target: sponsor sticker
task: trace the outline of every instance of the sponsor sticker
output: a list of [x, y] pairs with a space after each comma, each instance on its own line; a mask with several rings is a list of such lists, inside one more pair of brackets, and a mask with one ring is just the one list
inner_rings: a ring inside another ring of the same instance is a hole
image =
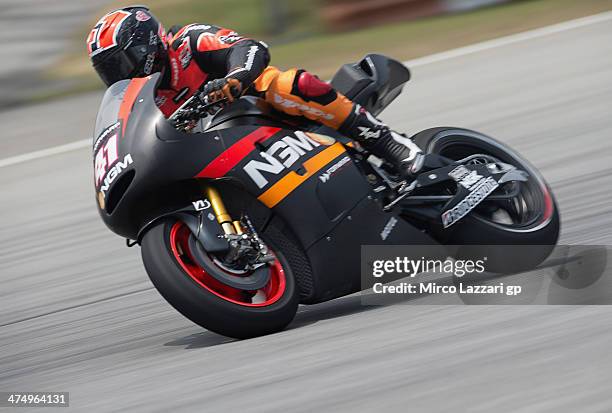
[[150, 32], [149, 45], [153, 46], [157, 44], [159, 38], [157, 34], [153, 31]]
[[322, 174], [319, 176], [319, 180], [324, 183], [328, 182], [334, 174], [338, 171], [345, 165], [350, 162], [350, 158], [349, 156], [345, 156], [340, 160], [329, 168]]
[[205, 31], [211, 29], [211, 27], [212, 26], [208, 25], [194, 24], [196, 25], [192, 25], [188, 26], [183, 30], [182, 35], [185, 35], [191, 31], [196, 31], [201, 30]]
[[464, 166], [460, 165], [447, 174], [460, 185], [469, 190], [478, 185], [483, 178], [483, 177], [473, 170], [470, 170]]
[[211, 204], [209, 200], [207, 199], [203, 199], [201, 200], [193, 201], [192, 204], [195, 210], [198, 211], [202, 211], [211, 207]]
[[171, 68], [172, 72], [171, 81], [172, 88], [176, 88], [178, 86], [179, 78], [179, 65], [176, 58], [171, 58], [170, 60]]
[[145, 11], [139, 10], [135, 13], [135, 17], [137, 21], [144, 22], [150, 20], [151, 16], [147, 13]]
[[[121, 159], [119, 158], [118, 147], [118, 134], [116, 133], [108, 138], [105, 143], [102, 138], [95, 144], [99, 143], [99, 147], [94, 154], [94, 178], [95, 186], [99, 188], [98, 199], [98, 203], [103, 210], [105, 204], [104, 200], [110, 185], [133, 161], [131, 154], [127, 154]], [[105, 133], [108, 135], [109, 131], [113, 130], [111, 126]]]
[[162, 107], [167, 101], [167, 97], [165, 96], [156, 96], [154, 102], [155, 100], [155, 104], [159, 107]]
[[183, 69], [186, 69], [192, 59], [192, 52], [190, 44], [190, 38], [186, 37], [183, 41], [179, 48], [180, 48], [179, 55], [179, 60]]
[[127, 169], [127, 167], [133, 163], [133, 160], [131, 154], [127, 154], [121, 161], [118, 160], [108, 171], [104, 176], [104, 179], [100, 188], [100, 192], [104, 198], [105, 197], [111, 183]]
[[491, 177], [483, 178], [476, 184], [472, 186], [473, 188], [470, 194], [451, 209], [442, 214], [442, 221], [444, 228], [450, 227], [464, 217], [489, 195], [497, 189], [499, 185], [495, 179]]
[[383, 229], [383, 230], [380, 235], [382, 240], [386, 240], [398, 222], [398, 219], [394, 217], [391, 217]]
[[369, 128], [361, 126], [357, 128], [361, 131], [360, 132], [359, 136], [362, 137], [367, 140], [370, 139], [376, 139], [380, 137], [381, 131], [382, 130], [373, 131]]
[[303, 112], [312, 114], [312, 115], [322, 119], [331, 120], [335, 118], [333, 114], [325, 112], [321, 110], [302, 103], [297, 102], [283, 97], [278, 94], [274, 94], [274, 102], [288, 109], [295, 108]]
[[229, 34], [220, 36], [218, 38], [221, 43], [226, 44], [232, 44], [242, 39], [242, 36], [239, 35], [235, 32], [230, 32]]
[[153, 52], [149, 54], [148, 53], [144, 67], [144, 72], [146, 75], [150, 75], [152, 73], [154, 66], [157, 53]]
[[106, 140], [111, 134], [114, 131], [119, 127], [120, 123], [121, 122], [116, 122], [116, 123], [110, 126], [104, 130], [96, 140], [93, 146], [93, 150], [94, 154], [97, 152], [101, 144], [105, 142]]
[[274, 143], [265, 151], [259, 153], [259, 159], [252, 159], [245, 165], [243, 169], [256, 185], [261, 189], [269, 184], [269, 179], [263, 174], [270, 175], [279, 175], [298, 161], [303, 156], [319, 147], [319, 143], [313, 140], [304, 132], [298, 131], [292, 136], [286, 136]]

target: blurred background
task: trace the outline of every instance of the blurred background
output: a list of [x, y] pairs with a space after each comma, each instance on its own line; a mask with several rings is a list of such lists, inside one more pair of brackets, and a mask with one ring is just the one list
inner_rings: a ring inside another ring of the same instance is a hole
[[[145, 2], [167, 27], [195, 22], [212, 23], [233, 29], [242, 34], [264, 40], [272, 46], [272, 64], [286, 68], [296, 66], [306, 68], [324, 77], [330, 77], [340, 64], [358, 59], [369, 51], [385, 53], [404, 60], [569, 19], [588, 15], [611, 9], [612, 0], [370, 0], [151, 0]], [[135, 3], [121, 0], [0, 0], [0, 91], [0, 109], [100, 89], [102, 85], [90, 67], [83, 40], [98, 18], [111, 9]]]
[[[380, 117], [396, 129], [411, 134], [436, 125], [456, 125], [490, 134], [520, 152], [543, 173], [556, 195], [562, 217], [561, 245], [612, 245], [612, 170], [612, 0], [132, 0], [0, 0], [0, 391], [69, 391], [73, 411], [183, 412], [204, 411], [377, 412], [431, 411], [510, 412], [612, 412], [611, 306], [456, 306], [459, 300], [421, 296], [412, 305], [362, 306], [360, 296], [349, 296], [317, 306], [302, 307], [288, 331], [252, 340], [231, 341], [194, 325], [169, 306], [153, 288], [142, 265], [139, 248], [126, 248], [124, 240], [107, 230], [97, 214], [90, 139], [104, 88], [89, 65], [84, 39], [97, 20], [112, 8], [144, 1], [165, 24], [215, 23], [270, 43], [273, 64], [283, 68], [302, 67], [328, 79], [341, 64], [357, 60], [369, 52], [384, 53], [402, 61], [562, 22], [573, 21], [494, 44], [447, 54], [445, 59], [426, 59], [409, 64], [414, 79]], [[559, 290], [543, 285], [540, 293], [554, 299]], [[517, 278], [502, 279], [509, 286]], [[543, 279], [529, 277], [535, 285]]]

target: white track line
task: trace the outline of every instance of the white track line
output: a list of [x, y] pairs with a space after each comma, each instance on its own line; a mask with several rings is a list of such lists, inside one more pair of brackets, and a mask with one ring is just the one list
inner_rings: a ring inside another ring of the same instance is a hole
[[412, 67], [422, 66], [433, 63], [451, 59], [516, 43], [563, 32], [607, 21], [612, 20], [612, 11], [610, 11], [564, 22], [528, 31], [502, 37], [447, 51], [419, 58], [404, 62], [407, 66]]
[[[542, 37], [575, 29], [607, 21], [612, 20], [612, 11], [611, 11], [572, 20], [536, 29], [490, 40], [459, 48], [418, 58], [403, 63], [410, 67], [418, 67], [471, 54]], [[91, 139], [85, 139], [79, 141], [11, 157], [0, 160], [0, 168], [84, 148], [91, 146]]]
[[91, 139], [85, 139], [67, 144], [27, 153], [7, 158], [0, 160], [0, 168], [38, 159], [50, 156], [64, 153], [88, 147], [90, 147], [92, 143]]

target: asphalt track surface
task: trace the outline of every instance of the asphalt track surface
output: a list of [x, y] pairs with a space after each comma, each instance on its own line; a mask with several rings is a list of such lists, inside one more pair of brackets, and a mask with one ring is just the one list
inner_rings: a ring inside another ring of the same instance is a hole
[[[611, 306], [460, 306], [451, 298], [422, 297], [397, 305], [364, 307], [356, 295], [315, 306], [303, 307], [287, 331], [246, 341], [234, 341], [199, 328], [178, 314], [151, 288], [136, 248], [129, 249], [103, 226], [95, 209], [90, 150], [80, 149], [0, 168], [2, 207], [0, 218], [0, 391], [70, 391], [71, 410], [80, 411], [398, 411], [544, 412], [549, 411], [603, 412], [612, 410]], [[612, 244], [611, 166], [612, 162], [612, 24], [608, 21], [416, 67], [407, 90], [382, 117], [400, 129], [413, 132], [436, 125], [464, 126], [488, 133], [510, 144], [540, 168], [556, 193], [563, 218], [562, 243]], [[5, 156], [17, 155], [21, 134], [24, 152], [88, 137], [99, 97], [92, 95], [22, 111], [5, 112], [0, 118], [14, 126], [0, 140]], [[48, 143], [26, 136], [28, 130], [40, 130], [49, 136]]]

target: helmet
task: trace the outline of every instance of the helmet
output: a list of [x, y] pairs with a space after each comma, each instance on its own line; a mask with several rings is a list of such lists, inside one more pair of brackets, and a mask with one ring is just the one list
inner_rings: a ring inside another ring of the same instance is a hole
[[91, 31], [86, 40], [89, 54], [94, 68], [107, 86], [124, 79], [146, 76], [163, 70], [167, 57], [167, 49], [163, 25], [143, 6], [131, 6], [110, 12], [101, 18]]

